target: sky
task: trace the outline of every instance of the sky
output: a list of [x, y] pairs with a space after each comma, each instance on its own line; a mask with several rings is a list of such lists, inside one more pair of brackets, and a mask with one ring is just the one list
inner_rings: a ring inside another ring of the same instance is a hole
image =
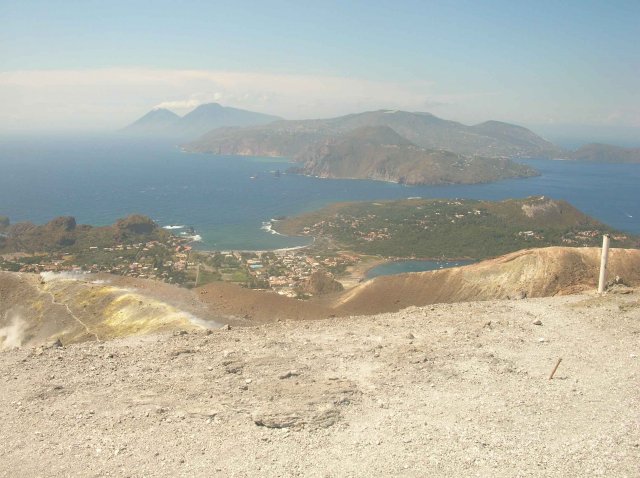
[[202, 103], [210, 102], [283, 116], [288, 119], [319, 118], [377, 109], [427, 111], [441, 117], [472, 124], [492, 119], [524, 125], [548, 137], [570, 137], [640, 144], [640, 1], [521, 1], [517, 0], [457, 1], [359, 1], [295, 1], [95, 0], [72, 1], [0, 0], [0, 132], [30, 131], [110, 131], [130, 123], [154, 107], [166, 107], [182, 115]]

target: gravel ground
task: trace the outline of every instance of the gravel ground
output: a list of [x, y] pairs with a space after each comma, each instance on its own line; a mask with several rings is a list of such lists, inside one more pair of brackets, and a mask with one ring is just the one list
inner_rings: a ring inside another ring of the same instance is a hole
[[[0, 477], [71, 476], [223, 476], [456, 476], [505, 477], [640, 476], [640, 303], [634, 294], [599, 297], [587, 294], [552, 298], [437, 305], [374, 316], [283, 322], [226, 330], [181, 332], [59, 347], [25, 348], [0, 352]], [[559, 358], [563, 359], [552, 381], [548, 376]]]

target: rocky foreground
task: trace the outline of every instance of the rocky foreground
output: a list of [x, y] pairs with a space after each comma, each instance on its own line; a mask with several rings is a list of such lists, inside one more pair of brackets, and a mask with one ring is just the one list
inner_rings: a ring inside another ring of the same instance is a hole
[[[66, 345], [0, 351], [0, 476], [446, 476], [639, 476], [640, 462], [640, 303], [635, 293], [600, 297], [590, 294], [550, 298], [429, 305], [376, 316], [338, 318], [313, 321], [285, 321], [250, 327], [169, 333]], [[552, 381], [548, 377], [560, 357], [562, 361]]]

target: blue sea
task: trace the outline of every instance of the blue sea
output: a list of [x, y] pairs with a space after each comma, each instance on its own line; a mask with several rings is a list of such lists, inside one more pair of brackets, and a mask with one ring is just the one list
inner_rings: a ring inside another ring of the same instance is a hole
[[416, 272], [429, 271], [462, 266], [474, 263], [475, 261], [464, 260], [454, 261], [439, 261], [417, 260], [402, 260], [398, 261], [393, 261], [381, 264], [370, 269], [366, 273], [366, 279], [372, 279], [379, 276], [387, 275], [391, 275], [410, 272]]
[[0, 215], [9, 216], [12, 222], [27, 221], [43, 223], [58, 215], [73, 215], [80, 224], [105, 225], [134, 212], [148, 215], [161, 225], [183, 225], [193, 227], [202, 240], [200, 248], [223, 250], [261, 250], [305, 245], [309, 239], [283, 237], [267, 231], [264, 223], [275, 217], [291, 215], [317, 208], [336, 201], [380, 200], [413, 197], [436, 198], [467, 198], [496, 200], [534, 195], [544, 195], [569, 201], [584, 212], [618, 229], [640, 235], [640, 165], [581, 164], [566, 161], [524, 160], [543, 174], [539, 177], [504, 181], [489, 184], [456, 186], [408, 186], [365, 180], [327, 180], [284, 173], [290, 165], [284, 160], [268, 158], [218, 157], [212, 155], [183, 153], [175, 144], [106, 137], [28, 137], [0, 138]]

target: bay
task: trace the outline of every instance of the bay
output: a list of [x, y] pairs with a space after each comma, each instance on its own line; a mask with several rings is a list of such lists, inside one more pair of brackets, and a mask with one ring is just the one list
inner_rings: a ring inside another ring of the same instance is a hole
[[315, 209], [336, 201], [388, 200], [412, 197], [439, 198], [464, 198], [494, 200], [540, 195], [566, 200], [584, 212], [620, 230], [640, 235], [640, 165], [593, 164], [543, 160], [522, 161], [541, 171], [541, 176], [476, 185], [410, 186], [366, 180], [329, 180], [282, 173], [290, 166], [285, 159], [230, 157], [182, 153], [178, 145], [121, 138], [114, 135], [98, 137], [0, 137], [0, 215], [9, 216], [13, 223], [26, 220], [41, 224], [59, 215], [72, 215], [79, 223], [105, 225], [134, 212], [148, 215], [162, 225], [185, 225], [193, 227], [202, 238], [201, 248], [224, 250], [232, 249], [259, 250], [305, 245], [309, 239], [284, 237], [270, 233], [263, 225], [274, 217], [291, 215]]

